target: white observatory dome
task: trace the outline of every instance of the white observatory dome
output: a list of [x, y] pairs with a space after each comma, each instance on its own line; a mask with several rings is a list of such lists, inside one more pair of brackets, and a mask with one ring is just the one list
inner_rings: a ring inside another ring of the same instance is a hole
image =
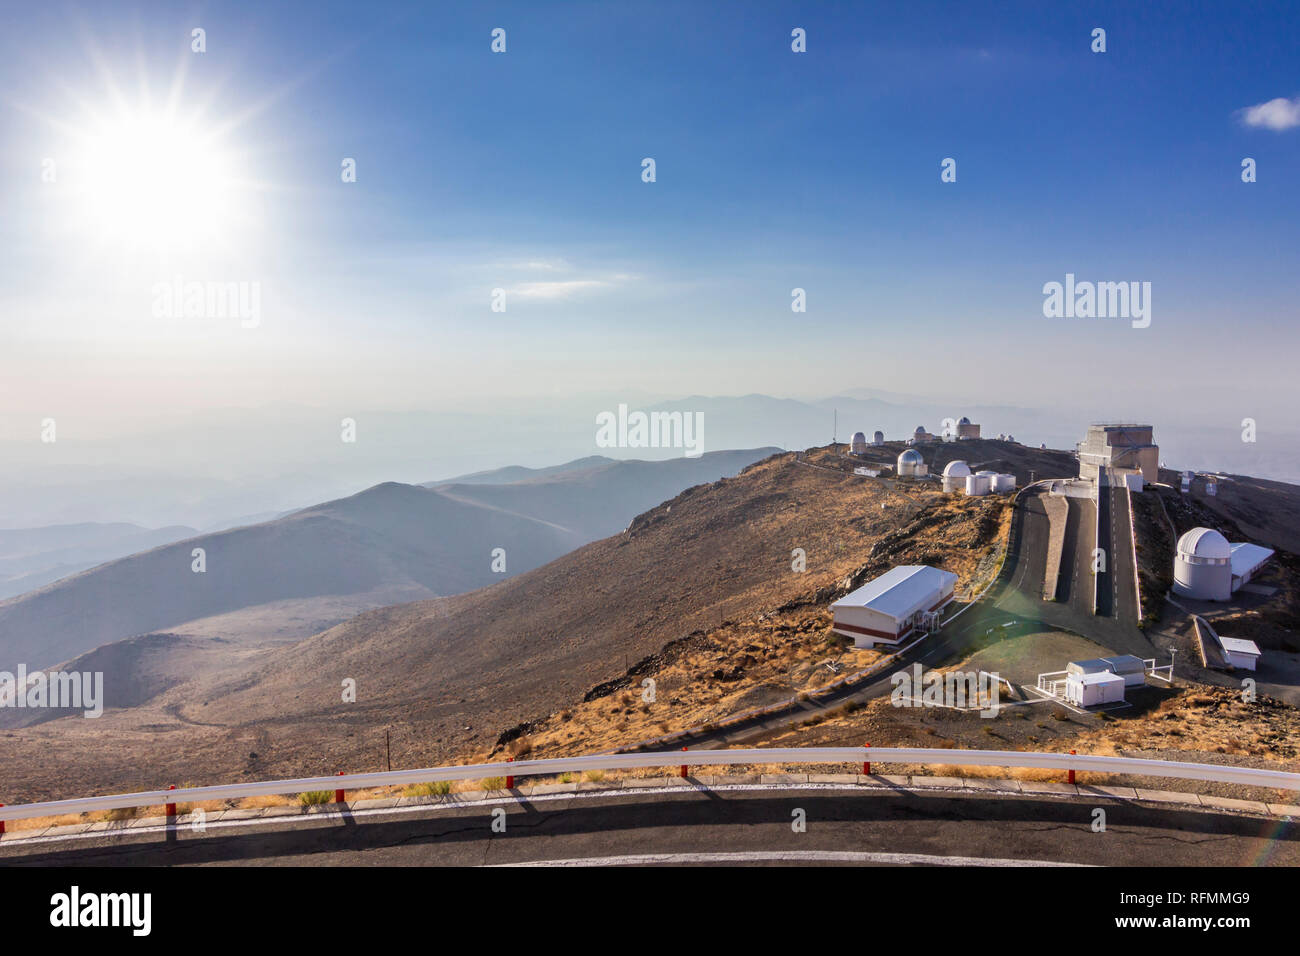
[[943, 492], [959, 492], [964, 490], [966, 477], [971, 474], [971, 470], [966, 462], [961, 460], [953, 460], [946, 465], [943, 472]]
[[1198, 527], [1182, 535], [1178, 541], [1177, 548], [1180, 555], [1194, 556], [1206, 559], [1222, 559], [1227, 560], [1231, 558], [1231, 546], [1221, 533], [1209, 528]]
[[1199, 600], [1214, 601], [1230, 600], [1232, 588], [1231, 546], [1222, 534], [1212, 529], [1197, 527], [1182, 535], [1177, 543], [1177, 553], [1174, 560], [1174, 593]]

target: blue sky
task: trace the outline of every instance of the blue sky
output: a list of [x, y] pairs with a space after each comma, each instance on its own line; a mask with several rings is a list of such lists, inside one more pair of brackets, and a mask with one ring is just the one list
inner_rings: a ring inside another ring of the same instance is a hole
[[[985, 400], [1167, 416], [1191, 365], [1205, 367], [1231, 401], [1225, 420], [1284, 414], [1293, 403], [1297, 340], [1300, 130], [1247, 126], [1242, 109], [1300, 93], [1299, 13], [1293, 4], [743, 4], [92, 4], [52, 4], [12, 14], [0, 44], [3, 282], [0, 399], [19, 418], [51, 408], [124, 420], [172, 409], [277, 401], [414, 408], [565, 392], [822, 395], [853, 387], [982, 396]], [[124, 254], [121, 242], [81, 242], [78, 202], [39, 182], [40, 159], [71, 148], [67, 134], [106, 104], [113, 83], [134, 103], [146, 85], [158, 100], [183, 70], [182, 107], [217, 129], [241, 176], [237, 224], [208, 247]], [[158, 322], [147, 317], [149, 286], [176, 273], [197, 280], [261, 282], [264, 314], [256, 330], [219, 320]], [[1041, 286], [1070, 272], [1086, 280], [1152, 282], [1152, 324], [1043, 318]], [[357, 183], [339, 182], [342, 157], [357, 159]], [[1242, 157], [1258, 161], [1258, 183], [1240, 182]], [[808, 312], [790, 312], [791, 288], [807, 289]], [[942, 158], [957, 159], [957, 183], [940, 183]], [[207, 52], [190, 53], [192, 27], [207, 30]], [[507, 53], [489, 51], [492, 28], [507, 30]], [[807, 53], [790, 51], [791, 28], [807, 30]], [[489, 310], [491, 289], [507, 289], [507, 312]], [[1090, 52], [1092, 28], [1107, 30], [1107, 52]], [[657, 160], [656, 183], [639, 178], [645, 156]], [[1199, 393], [1188, 415], [1216, 407]]]

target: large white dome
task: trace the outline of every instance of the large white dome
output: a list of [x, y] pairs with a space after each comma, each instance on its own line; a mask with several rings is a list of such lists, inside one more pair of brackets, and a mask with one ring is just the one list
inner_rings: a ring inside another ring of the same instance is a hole
[[953, 460], [946, 465], [943, 472], [944, 478], [953, 478], [969, 476], [972, 473], [970, 468], [966, 462], [961, 460]]
[[1177, 544], [1178, 553], [1202, 558], [1219, 559], [1231, 559], [1231, 546], [1222, 534], [1212, 529], [1201, 527], [1197, 527], [1182, 535]]
[[923, 458], [919, 452], [913, 449], [907, 449], [898, 456], [898, 464], [900, 467], [905, 464], [919, 464], [923, 462]]

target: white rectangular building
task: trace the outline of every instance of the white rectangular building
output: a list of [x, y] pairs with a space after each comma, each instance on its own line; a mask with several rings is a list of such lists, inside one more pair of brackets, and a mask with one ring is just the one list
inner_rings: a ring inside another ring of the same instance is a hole
[[1251, 543], [1241, 542], [1230, 544], [1231, 588], [1234, 592], [1249, 581], [1274, 554], [1274, 550]]
[[1066, 682], [1066, 700], [1080, 707], [1089, 707], [1124, 701], [1126, 684], [1123, 677], [1108, 670], [1085, 673], [1069, 673]]
[[1255, 671], [1261, 654], [1259, 647], [1252, 641], [1244, 639], [1219, 637], [1219, 641], [1225, 661], [1230, 667]]
[[1134, 655], [1119, 655], [1110, 657], [1070, 662], [1067, 666], [1067, 676], [1080, 676], [1099, 673], [1108, 673], [1118, 676], [1126, 686], [1140, 686], [1145, 683], [1146, 665], [1144, 660]]
[[897, 566], [831, 605], [834, 617], [833, 632], [853, 638], [856, 647], [869, 648], [878, 645], [897, 645], [925, 623], [927, 615], [938, 612], [953, 600], [957, 579], [955, 574], [928, 566]]

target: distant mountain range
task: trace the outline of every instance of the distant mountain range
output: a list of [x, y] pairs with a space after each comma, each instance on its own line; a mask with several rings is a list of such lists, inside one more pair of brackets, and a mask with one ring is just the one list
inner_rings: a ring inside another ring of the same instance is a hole
[[17, 595], [110, 560], [196, 535], [197, 529], [184, 526], [174, 526], [152, 529], [129, 523], [80, 523], [28, 529], [0, 530], [0, 600]]
[[[0, 603], [0, 669], [49, 666], [110, 642], [155, 631], [205, 635], [255, 644], [296, 640], [368, 608], [470, 591], [537, 567], [583, 545], [623, 529], [634, 516], [689, 487], [730, 475], [777, 450], [764, 448], [650, 462], [591, 458], [548, 469], [507, 468], [425, 486], [389, 482], [268, 521], [169, 542], [89, 569]], [[15, 533], [13, 548], [54, 547], [61, 535], [55, 528]], [[494, 570], [494, 549], [503, 549], [504, 571]]]

